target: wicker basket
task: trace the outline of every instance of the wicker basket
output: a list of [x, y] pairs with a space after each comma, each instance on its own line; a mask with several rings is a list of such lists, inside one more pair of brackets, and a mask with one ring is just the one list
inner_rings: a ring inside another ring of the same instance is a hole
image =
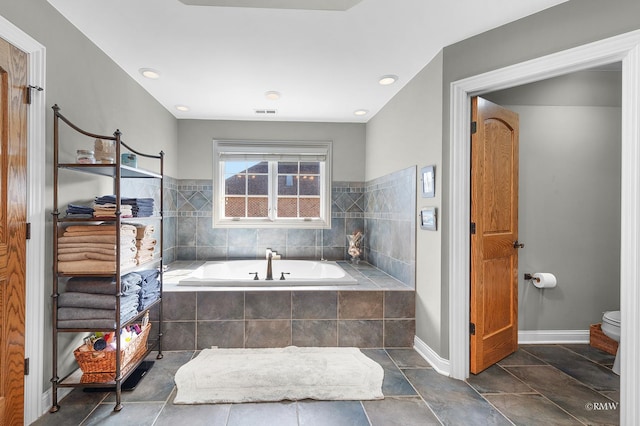
[[612, 355], [616, 354], [618, 347], [618, 342], [612, 339], [605, 335], [601, 328], [601, 323], [590, 325], [590, 346], [603, 351]]
[[[79, 366], [83, 373], [112, 373], [116, 371], [116, 350], [111, 350], [95, 351], [81, 350], [86, 345], [83, 345], [74, 351], [74, 355]], [[151, 327], [150, 323], [143, 328], [141, 333], [131, 340], [127, 346], [121, 350], [121, 365], [123, 368], [130, 363], [138, 360], [145, 355], [147, 348], [146, 344]]]

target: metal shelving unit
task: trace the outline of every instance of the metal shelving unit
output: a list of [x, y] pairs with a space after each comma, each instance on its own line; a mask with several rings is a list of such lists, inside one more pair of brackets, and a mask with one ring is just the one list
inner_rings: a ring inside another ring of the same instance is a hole
[[[123, 407], [121, 401], [121, 385], [135, 370], [150, 352], [158, 350], [157, 360], [162, 358], [162, 334], [163, 262], [162, 258], [163, 248], [163, 183], [164, 155], [162, 151], [157, 155], [144, 154], [133, 149], [122, 141], [120, 131], [116, 130], [112, 136], [98, 135], [81, 129], [62, 115], [58, 106], [54, 104], [54, 132], [53, 221], [53, 258], [52, 325], [53, 334], [52, 347], [52, 406], [49, 412], [59, 411], [58, 389], [64, 387], [114, 387], [116, 399], [114, 411], [120, 411]], [[157, 340], [148, 340], [145, 355], [126, 365], [121, 365], [121, 338], [116, 338], [116, 359], [115, 374], [105, 375], [100, 381], [87, 383], [80, 368], [62, 377], [58, 378], [58, 339], [60, 333], [86, 333], [98, 331], [115, 332], [139, 320], [155, 306], [159, 309], [159, 317], [157, 324]], [[68, 277], [113, 277], [116, 286], [114, 327], [100, 330], [93, 328], [58, 328], [58, 318], [57, 313], [60, 281]], [[116, 230], [116, 249], [115, 272], [111, 274], [97, 273], [61, 273], [58, 269], [58, 234], [62, 226], [79, 223], [86, 224], [96, 224], [105, 223], [114, 225]], [[59, 209], [59, 173], [61, 169], [111, 178], [116, 202], [116, 211], [115, 218], [104, 219], [72, 218], [61, 217]], [[159, 225], [159, 246], [160, 256], [135, 267], [121, 268], [120, 237], [121, 223], [138, 223], [142, 221], [157, 221]], [[61, 122], [80, 134], [88, 137], [115, 141], [115, 162], [110, 164], [59, 163], [60, 133]], [[122, 321], [121, 314], [121, 277], [125, 274], [151, 267], [159, 268], [160, 294], [159, 299], [132, 318]], [[160, 184], [159, 216], [125, 218], [121, 218], [121, 185], [123, 179], [158, 179]], [[159, 173], [121, 164], [121, 146], [141, 157], [158, 160]]]

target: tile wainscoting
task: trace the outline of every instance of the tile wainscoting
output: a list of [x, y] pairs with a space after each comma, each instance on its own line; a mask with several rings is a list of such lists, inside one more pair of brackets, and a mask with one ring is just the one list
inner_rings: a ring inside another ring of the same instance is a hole
[[266, 291], [186, 291], [165, 293], [163, 314], [165, 320], [163, 334], [163, 349], [168, 351], [183, 350], [199, 350], [213, 346], [228, 348], [257, 348], [294, 346], [311, 346], [334, 347], [353, 346], [363, 348], [405, 348], [413, 346], [415, 331], [415, 292], [410, 290], [356, 291]]

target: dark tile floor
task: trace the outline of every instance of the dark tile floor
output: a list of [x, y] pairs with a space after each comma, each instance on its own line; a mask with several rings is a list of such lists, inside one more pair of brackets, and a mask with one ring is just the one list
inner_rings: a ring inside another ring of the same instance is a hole
[[425, 425], [577, 425], [586, 424], [619, 425], [619, 377], [611, 372], [612, 356], [585, 345], [525, 345], [519, 351], [466, 382], [451, 379], [438, 374], [412, 349], [371, 349], [362, 351], [380, 364], [386, 371], [383, 386], [384, 400], [370, 401], [318, 401], [306, 400], [295, 402], [201, 405], [172, 405], [175, 392], [173, 377], [178, 368], [192, 358], [194, 352], [166, 352], [163, 360], [158, 361], [134, 391], [123, 393], [124, 409], [118, 413], [113, 412], [114, 393], [87, 393], [77, 388], [61, 401], [59, 412], [42, 416], [34, 425], [215, 425], [280, 426], [295, 425], [332, 426], [349, 425], [398, 426]]

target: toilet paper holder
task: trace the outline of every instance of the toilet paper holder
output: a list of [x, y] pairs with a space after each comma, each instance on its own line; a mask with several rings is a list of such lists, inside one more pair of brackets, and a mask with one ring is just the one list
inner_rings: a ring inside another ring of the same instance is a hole
[[539, 277], [535, 277], [530, 273], [525, 273], [524, 275], [524, 279], [529, 281], [533, 281], [540, 282], [540, 278]]

